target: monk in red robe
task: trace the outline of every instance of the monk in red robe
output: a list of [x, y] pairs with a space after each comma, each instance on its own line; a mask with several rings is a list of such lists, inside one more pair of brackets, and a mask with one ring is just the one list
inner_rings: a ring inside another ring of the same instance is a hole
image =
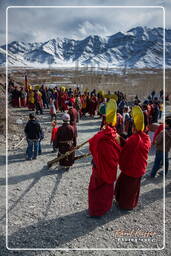
[[73, 107], [73, 103], [71, 102], [68, 103], [68, 109], [69, 107], [68, 113], [70, 116], [70, 124], [73, 128], [75, 136], [76, 139], [77, 136], [77, 124], [79, 120], [78, 119], [78, 114], [77, 110]]
[[91, 117], [95, 116], [95, 112], [97, 107], [97, 100], [95, 95], [93, 93], [90, 99], [89, 106], [89, 112], [90, 116], [93, 116]]
[[140, 184], [142, 176], [145, 174], [146, 170], [148, 155], [150, 148], [151, 144], [149, 136], [144, 132], [144, 116], [142, 111], [139, 106], [135, 107], [135, 113], [133, 117], [134, 122], [132, 130], [133, 134], [127, 139], [125, 144], [122, 149], [120, 157], [119, 162], [121, 173], [117, 181], [115, 188], [115, 196], [116, 202], [119, 208], [126, 210], [131, 210], [136, 207], [138, 202], [140, 190]]
[[[69, 124], [70, 120], [70, 116], [69, 115], [65, 113], [62, 118], [63, 119], [63, 123], [62, 126], [59, 127], [56, 134], [54, 142], [54, 147], [59, 149], [58, 156], [58, 157], [62, 154], [64, 154], [69, 151], [73, 149], [76, 145], [75, 142], [76, 140], [75, 135], [73, 129], [73, 127]], [[64, 158], [59, 161], [60, 166], [66, 169], [67, 170], [69, 170], [69, 167], [73, 165], [74, 162], [75, 152], [72, 152], [70, 155]]]
[[68, 109], [67, 105], [66, 101], [67, 103], [67, 94], [64, 92], [62, 92], [61, 95], [61, 109], [62, 107], [61, 111], [63, 112], [67, 110]]
[[[105, 128], [101, 131], [97, 133], [94, 137], [89, 140], [90, 147], [89, 148], [92, 154], [93, 158], [92, 163], [93, 161], [92, 174], [90, 180], [88, 191], [88, 197], [89, 215], [93, 217], [103, 216], [112, 206], [114, 191], [114, 181], [116, 180], [117, 172], [117, 167], [119, 159], [121, 148], [119, 144], [119, 137], [114, 126], [116, 122], [116, 110], [108, 119], [107, 106], [106, 111], [106, 120], [107, 124]], [[114, 121], [110, 120], [113, 119]]]

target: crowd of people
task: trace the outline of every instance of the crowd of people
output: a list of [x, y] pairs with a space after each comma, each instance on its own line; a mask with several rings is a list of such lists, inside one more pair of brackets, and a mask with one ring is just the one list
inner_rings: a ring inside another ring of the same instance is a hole
[[48, 88], [43, 85], [41, 86], [35, 86], [34, 88], [31, 86], [27, 86], [27, 88], [21, 88], [10, 84], [9, 88], [9, 92], [11, 95], [11, 103], [13, 107], [28, 107], [29, 110], [36, 111], [36, 114], [43, 114], [43, 108], [50, 108], [51, 116], [55, 116], [57, 111], [64, 112], [68, 109], [68, 103], [71, 102], [82, 117], [84, 115], [87, 113], [91, 115], [89, 116], [94, 116], [97, 108], [100, 103], [104, 101], [104, 97], [100, 91], [97, 95], [95, 89], [90, 93], [86, 90], [83, 94], [78, 87], [73, 89], [71, 88], [68, 89], [64, 87], [60, 87]]
[[[43, 85], [39, 88], [19, 89], [14, 86], [10, 86], [10, 92], [12, 96], [12, 105], [15, 107], [28, 107], [29, 110], [35, 111], [35, 114], [30, 113], [28, 122], [25, 128], [25, 132], [28, 144], [27, 152], [26, 152], [28, 160], [36, 159], [38, 154], [41, 154], [41, 141], [44, 136], [42, 129], [39, 123], [36, 119], [36, 114], [42, 114], [45, 108], [49, 109], [49, 113], [51, 120], [52, 128], [51, 141], [53, 152], [58, 152], [58, 157], [64, 156], [59, 162], [60, 166], [67, 170], [74, 164], [75, 154], [73, 150], [77, 145], [77, 124], [80, 118], [84, 118], [88, 115], [93, 118], [96, 114], [103, 119], [98, 131], [89, 141], [89, 147], [92, 157], [92, 173], [90, 180], [88, 191], [89, 216], [98, 217], [104, 215], [112, 206], [113, 198], [119, 208], [126, 210], [131, 210], [135, 208], [138, 202], [140, 189], [141, 179], [146, 172], [148, 155], [151, 145], [151, 141], [148, 134], [153, 124], [158, 124], [154, 136], [152, 144], [156, 144], [156, 154], [153, 167], [150, 173], [151, 178], [155, 177], [163, 162], [163, 133], [165, 133], [167, 138], [165, 154], [165, 175], [167, 175], [169, 163], [168, 156], [171, 146], [171, 117], [166, 118], [165, 125], [162, 120], [163, 104], [163, 90], [160, 91], [158, 96], [154, 90], [147, 98], [142, 101], [136, 95], [133, 102], [128, 102], [126, 95], [120, 91], [110, 92], [106, 94], [102, 91], [96, 92], [96, 90], [81, 92], [79, 88], [71, 88], [67, 89], [63, 87], [47, 88]], [[57, 124], [57, 112], [64, 112], [62, 118], [63, 123], [59, 128]], [[121, 172], [117, 179], [118, 165]], [[72, 151], [73, 152], [65, 157], [66, 152]]]
[[[16, 86], [12, 83], [10, 83], [9, 90], [11, 97], [11, 102], [13, 107], [28, 107], [29, 110], [36, 111], [36, 114], [43, 114], [43, 109], [47, 108], [50, 109], [51, 119], [56, 118], [57, 112], [66, 112], [69, 108], [69, 103], [73, 104], [74, 108], [78, 111], [80, 117], [84, 116], [88, 113], [92, 118], [96, 114], [100, 114], [99, 109], [100, 105], [105, 103], [113, 96], [117, 100], [118, 108], [118, 129], [123, 130], [124, 123], [126, 123], [129, 116], [130, 108], [127, 99], [126, 95], [119, 91], [115, 91], [112, 95], [110, 91], [105, 95], [104, 91], [98, 91], [97, 93], [95, 88], [90, 93], [87, 89], [82, 93], [78, 87], [73, 89], [71, 88], [60, 87], [48, 88], [43, 85], [41, 86], [35, 86], [34, 88], [30, 85], [25, 88]], [[141, 106], [144, 112], [146, 128], [151, 123], [158, 122], [158, 119], [161, 119], [162, 114], [163, 110], [163, 90], [160, 90], [159, 95], [156, 95], [156, 91], [152, 91], [148, 98], [141, 102], [137, 95], [135, 98], [133, 104]], [[129, 125], [127, 123], [126, 133], [129, 129]]]

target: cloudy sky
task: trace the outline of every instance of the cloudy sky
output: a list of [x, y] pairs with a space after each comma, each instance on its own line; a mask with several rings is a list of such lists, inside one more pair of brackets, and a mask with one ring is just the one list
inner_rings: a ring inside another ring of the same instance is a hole
[[[76, 39], [82, 39], [91, 34], [97, 34], [103, 36], [111, 35], [119, 31], [123, 31], [125, 32], [132, 28], [137, 26], [158, 27], [163, 27], [163, 8], [154, 8], [160, 6], [164, 6], [166, 13], [166, 28], [171, 28], [171, 20], [169, 17], [171, 13], [171, 1], [153, 0], [105, 0], [106, 1], [98, 0], [88, 0], [84, 1], [72, 0], [24, 0], [0, 0], [0, 45], [5, 44], [5, 40], [6, 30], [5, 26], [6, 14], [6, 8], [8, 7], [8, 41], [10, 42], [14, 40], [18, 41], [35, 42], [45, 41], [57, 37], [64, 37]], [[59, 6], [63, 5], [66, 6], [70, 5], [75, 6], [86, 6], [90, 5], [97, 6], [103, 6], [103, 8], [47, 8], [12, 8], [8, 6], [22, 6], [28, 6]], [[122, 1], [122, 6], [137, 6], [137, 1], [139, 6], [155, 6], [152, 8], [145, 7], [141, 8], [104, 8], [104, 6], [120, 6]]]

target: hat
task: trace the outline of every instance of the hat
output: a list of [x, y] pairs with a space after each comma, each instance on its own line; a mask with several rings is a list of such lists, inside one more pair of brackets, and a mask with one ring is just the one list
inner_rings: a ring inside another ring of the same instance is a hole
[[143, 105], [147, 105], [149, 102], [150, 101], [146, 100], [143, 102]]
[[104, 96], [104, 92], [105, 91], [101, 90], [97, 92], [99, 93], [98, 94], [102, 96]]
[[70, 120], [70, 115], [66, 113], [64, 115], [63, 113], [62, 120], [65, 122], [69, 122]]
[[137, 131], [143, 131], [144, 129], [144, 115], [142, 109], [138, 106], [133, 106], [132, 111], [132, 115], [135, 127]]
[[61, 88], [62, 93], [63, 91], [64, 93], [66, 89], [63, 85]]
[[115, 100], [113, 99], [111, 99], [107, 102], [106, 107], [106, 123], [108, 124], [112, 124], [110, 125], [115, 126], [117, 121], [117, 105]]
[[34, 119], [35, 117], [34, 113], [30, 113], [29, 116], [30, 119]]

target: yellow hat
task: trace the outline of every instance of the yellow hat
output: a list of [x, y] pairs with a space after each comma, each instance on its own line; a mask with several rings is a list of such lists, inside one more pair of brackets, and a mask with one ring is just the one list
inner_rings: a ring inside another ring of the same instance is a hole
[[118, 100], [118, 96], [116, 94], [112, 94], [111, 97], [111, 99], [113, 99], [117, 101]]
[[40, 89], [40, 85], [36, 85], [34, 88], [35, 90], [39, 90]]
[[105, 91], [101, 90], [97, 92], [99, 93], [98, 94], [102, 96], [104, 96], [104, 92]]
[[105, 94], [104, 97], [108, 99], [113, 99], [117, 101], [118, 100], [118, 96], [115, 94]]
[[87, 93], [89, 92], [89, 89], [87, 88], [83, 91]]
[[113, 99], [111, 99], [107, 102], [106, 107], [106, 123], [108, 124], [112, 124], [112, 126], [115, 126], [117, 121], [117, 105], [115, 100]]
[[143, 131], [144, 129], [144, 115], [142, 109], [138, 106], [134, 106], [132, 109], [132, 115], [135, 127], [137, 131]]
[[61, 88], [62, 93], [63, 92], [65, 92], [65, 88], [66, 89], [63, 85]]

